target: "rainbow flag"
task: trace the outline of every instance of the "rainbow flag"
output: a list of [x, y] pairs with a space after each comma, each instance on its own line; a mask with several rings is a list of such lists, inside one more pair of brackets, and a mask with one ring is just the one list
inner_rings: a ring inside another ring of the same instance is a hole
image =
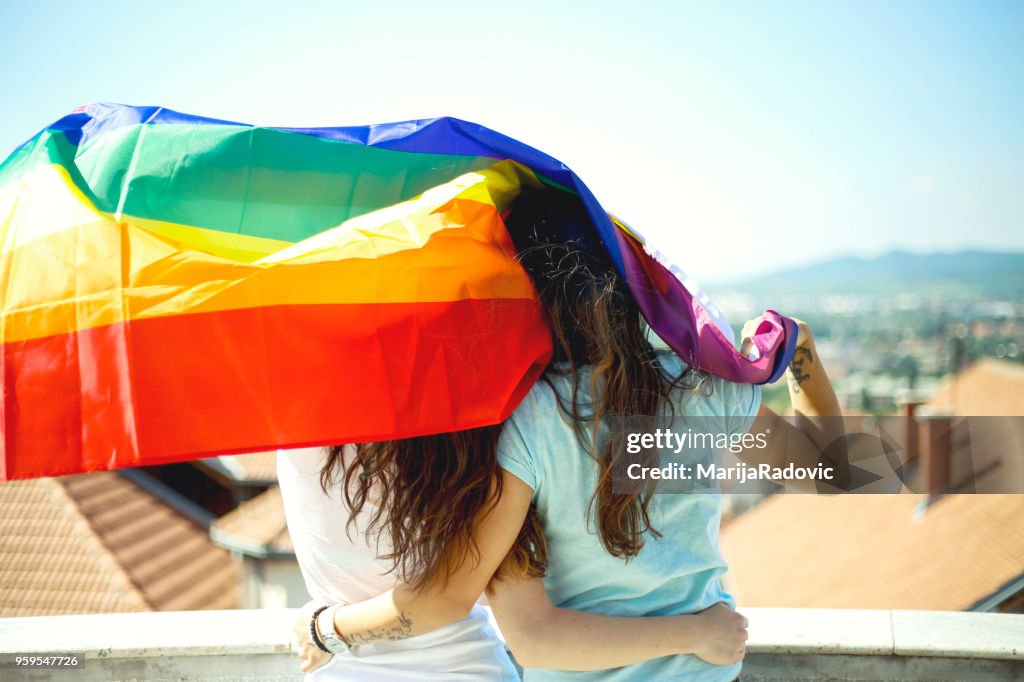
[[689, 363], [731, 380], [762, 384], [777, 379], [789, 362], [797, 333], [793, 321], [769, 310], [755, 338], [756, 358], [742, 357], [708, 299], [628, 228], [604, 212], [590, 191], [564, 164], [522, 143], [475, 124], [449, 118], [343, 128], [266, 128], [186, 115], [161, 108], [95, 104], [77, 110], [41, 131], [0, 165], [2, 420], [0, 481], [183, 461], [217, 454], [413, 436], [497, 423], [508, 416], [536, 380], [552, 352], [544, 317], [502, 219], [524, 187], [549, 188], [579, 196], [608, 253], [636, 296], [651, 327]]

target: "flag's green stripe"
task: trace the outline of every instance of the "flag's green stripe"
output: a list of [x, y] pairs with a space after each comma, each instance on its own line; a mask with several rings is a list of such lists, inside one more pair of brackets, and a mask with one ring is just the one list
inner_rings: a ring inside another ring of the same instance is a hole
[[102, 210], [120, 210], [123, 214], [286, 241], [298, 241], [355, 216], [405, 200], [468, 171], [492, 165], [493, 159], [470, 156], [410, 154], [275, 130], [242, 127], [197, 125], [153, 126], [139, 125], [105, 134], [79, 152], [76, 162]]
[[[45, 132], [19, 149], [0, 166], [0, 188], [37, 162], [63, 164], [78, 187], [101, 211], [197, 227], [292, 242], [301, 240], [353, 217], [410, 198], [469, 171], [491, 166], [496, 159], [488, 157], [400, 152], [271, 129], [234, 126], [177, 125], [171, 126], [138, 125], [106, 132], [81, 148], [69, 143], [63, 132]], [[569, 192], [566, 187], [539, 175], [544, 183]]]
[[53, 135], [44, 131], [15, 150], [0, 166], [0, 191], [9, 183], [13, 182], [37, 162], [59, 164], [64, 165], [66, 159], [73, 157], [77, 148], [68, 142], [63, 134]]
[[42, 145], [30, 142], [2, 167], [7, 181], [26, 167], [23, 155], [41, 154], [33, 160], [63, 164], [81, 189], [102, 211], [292, 242], [298, 241], [353, 217], [415, 196], [464, 173], [492, 165], [494, 158], [400, 152], [270, 129], [195, 125], [153, 126], [139, 125], [107, 132], [81, 149], [70, 145], [62, 133], [43, 133]]

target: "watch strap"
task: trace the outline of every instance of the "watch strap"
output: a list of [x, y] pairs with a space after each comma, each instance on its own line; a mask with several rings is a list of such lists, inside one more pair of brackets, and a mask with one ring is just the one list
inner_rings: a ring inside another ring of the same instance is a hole
[[315, 646], [323, 652], [326, 653], [331, 653], [323, 641], [319, 633], [318, 626], [318, 618], [322, 612], [330, 608], [326, 605], [324, 605], [319, 607], [313, 612], [310, 623], [310, 631], [311, 639]]
[[[335, 614], [337, 609], [348, 604], [340, 603], [329, 607], [319, 616], [318, 623], [320, 636], [326, 648], [330, 653], [337, 654], [347, 652], [350, 648], [348, 641], [337, 630], [335, 626]], [[323, 619], [321, 623], [319, 619]]]

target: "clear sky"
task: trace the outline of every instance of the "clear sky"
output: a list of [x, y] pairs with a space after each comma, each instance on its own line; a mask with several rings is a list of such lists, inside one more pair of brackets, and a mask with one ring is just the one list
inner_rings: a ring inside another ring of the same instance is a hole
[[745, 3], [493, 1], [339, 2], [137, 2], [0, 0], [0, 157], [77, 105], [97, 101], [160, 105], [190, 113], [266, 125], [344, 125], [450, 115], [485, 124], [554, 155], [576, 171], [601, 201], [701, 281], [777, 269], [843, 254], [873, 255], [892, 248], [929, 251], [973, 247], [1024, 251], [1024, 1], [791, 2]]

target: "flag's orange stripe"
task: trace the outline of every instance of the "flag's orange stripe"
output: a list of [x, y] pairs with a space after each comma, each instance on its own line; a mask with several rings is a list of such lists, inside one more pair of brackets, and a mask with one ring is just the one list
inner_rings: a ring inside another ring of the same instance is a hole
[[[286, 304], [387, 303], [443, 302], [464, 299], [531, 298], [535, 295], [526, 275], [514, 261], [515, 249], [494, 206], [459, 198], [438, 209], [438, 218], [460, 226], [438, 230], [421, 248], [401, 250], [378, 258], [326, 259], [322, 262], [254, 264], [234, 263], [197, 251], [182, 251], [177, 245], [129, 224], [103, 221], [80, 228], [81, 238], [66, 231], [35, 240], [0, 256], [0, 289], [9, 292], [3, 316], [3, 339], [7, 342], [52, 336], [137, 319]], [[125, 248], [131, 249], [128, 258], [122, 255]]]
[[551, 350], [539, 304], [531, 300], [465, 300], [443, 303], [298, 305], [229, 310], [192, 315], [150, 318], [4, 345], [3, 480], [190, 460], [199, 456], [245, 450], [394, 438], [494, 424], [507, 417], [536, 380]]

